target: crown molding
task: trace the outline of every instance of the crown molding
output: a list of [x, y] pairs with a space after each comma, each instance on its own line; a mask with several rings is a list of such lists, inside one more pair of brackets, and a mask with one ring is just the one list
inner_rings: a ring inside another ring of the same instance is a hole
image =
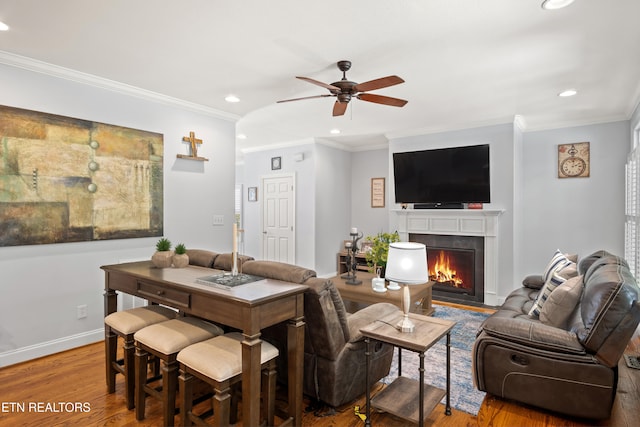
[[0, 51], [0, 63], [18, 68], [40, 73], [54, 77], [64, 79], [98, 88], [112, 91], [150, 101], [180, 108], [186, 110], [233, 122], [237, 122], [240, 118], [240, 116], [201, 105], [147, 90], [123, 83], [51, 64], [4, 51]]

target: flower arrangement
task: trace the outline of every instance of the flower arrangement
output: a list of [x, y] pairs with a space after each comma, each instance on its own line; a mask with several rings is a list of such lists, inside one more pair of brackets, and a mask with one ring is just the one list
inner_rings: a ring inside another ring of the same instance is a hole
[[[371, 249], [364, 254], [367, 261], [367, 265], [371, 267], [371, 271], [375, 273], [381, 273], [386, 266], [389, 246], [390, 243], [395, 242], [399, 242], [400, 238], [397, 231], [393, 233], [379, 233], [375, 236], [367, 236], [366, 240], [371, 242]], [[379, 272], [378, 269], [382, 270]]]

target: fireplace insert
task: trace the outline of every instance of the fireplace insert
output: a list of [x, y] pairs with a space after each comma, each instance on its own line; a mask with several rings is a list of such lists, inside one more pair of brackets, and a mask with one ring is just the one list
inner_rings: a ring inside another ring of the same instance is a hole
[[430, 279], [436, 282], [433, 287], [433, 298], [455, 302], [484, 302], [484, 238], [475, 236], [431, 235], [433, 234], [410, 234], [408, 240], [423, 243], [427, 246], [427, 259]]

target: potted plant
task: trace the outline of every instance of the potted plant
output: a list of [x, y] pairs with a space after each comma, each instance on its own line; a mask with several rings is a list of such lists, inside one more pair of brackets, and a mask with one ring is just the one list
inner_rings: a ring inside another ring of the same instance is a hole
[[152, 263], [158, 268], [166, 268], [171, 267], [172, 263], [173, 251], [170, 250], [172, 245], [169, 240], [165, 238], [160, 238], [156, 244], [156, 251], [152, 257]]
[[384, 277], [384, 270], [386, 266], [389, 244], [393, 242], [399, 242], [400, 238], [397, 231], [393, 233], [379, 233], [375, 236], [367, 236], [367, 240], [371, 242], [370, 250], [366, 252], [365, 256], [367, 261], [367, 264], [373, 273], [377, 273], [379, 277]]
[[175, 246], [175, 253], [172, 258], [174, 267], [178, 268], [182, 268], [186, 267], [189, 263], [189, 258], [186, 252], [186, 246], [182, 243], [180, 243]]

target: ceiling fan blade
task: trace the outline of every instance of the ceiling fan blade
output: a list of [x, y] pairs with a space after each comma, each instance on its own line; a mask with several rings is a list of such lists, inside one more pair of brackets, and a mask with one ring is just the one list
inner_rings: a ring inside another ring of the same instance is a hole
[[332, 85], [328, 84], [309, 78], [296, 76], [296, 78], [303, 80], [308, 82], [325, 88], [331, 91], [340, 91], [340, 88], [337, 87]]
[[369, 91], [383, 88], [399, 84], [404, 82], [404, 80], [397, 76], [393, 75], [373, 80], [355, 85], [354, 89], [359, 92], [365, 92]]
[[374, 94], [365, 93], [357, 95], [357, 98], [361, 100], [380, 104], [398, 107], [403, 107], [408, 101], [401, 99], [384, 96]]
[[336, 100], [334, 104], [333, 112], [333, 116], [341, 116], [345, 114], [348, 104], [348, 102], [341, 102], [337, 100]]
[[317, 98], [328, 97], [334, 96], [335, 95], [325, 94], [324, 95], [320, 95], [304, 97], [290, 99], [282, 100], [277, 101], [277, 103], [289, 102], [294, 101], [309, 99]]

